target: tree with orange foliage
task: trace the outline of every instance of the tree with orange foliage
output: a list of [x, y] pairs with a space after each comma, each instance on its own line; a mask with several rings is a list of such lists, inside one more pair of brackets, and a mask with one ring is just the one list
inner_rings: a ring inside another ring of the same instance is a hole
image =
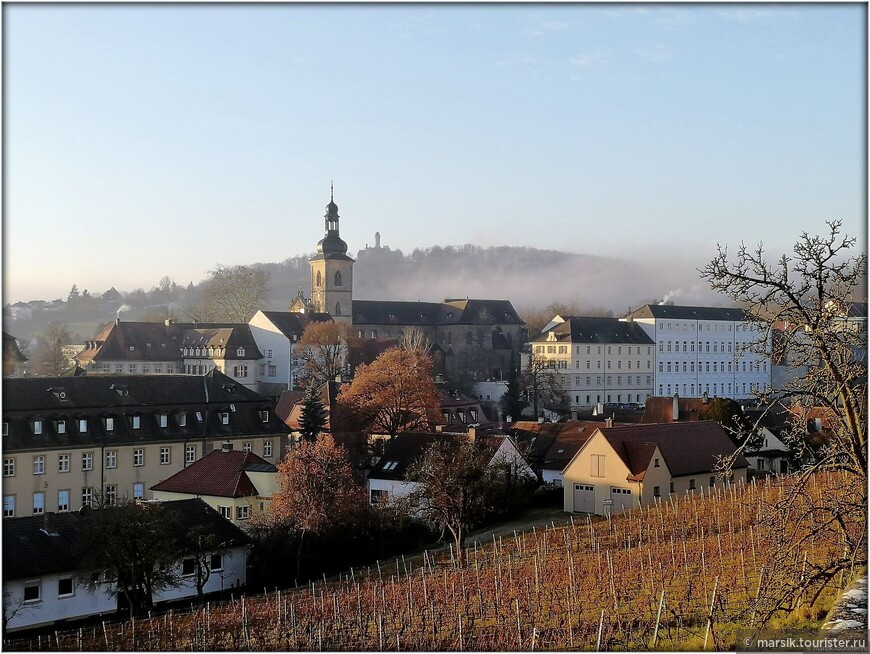
[[377, 357], [372, 364], [360, 366], [351, 385], [342, 389], [338, 399], [340, 404], [361, 416], [367, 425], [370, 433], [388, 434], [391, 438], [401, 431], [430, 429], [440, 421], [440, 404], [432, 373], [432, 358], [421, 351], [398, 348], [390, 348]]
[[[364, 516], [367, 506], [365, 490], [356, 483], [351, 465], [344, 448], [336, 444], [331, 436], [325, 435], [314, 441], [302, 441], [290, 450], [282, 462], [278, 464], [280, 490], [272, 496], [268, 519], [274, 523], [286, 525], [300, 533], [298, 557], [300, 561], [305, 534], [325, 535], [336, 530], [345, 530], [359, 522]], [[300, 566], [297, 560], [297, 575]]]

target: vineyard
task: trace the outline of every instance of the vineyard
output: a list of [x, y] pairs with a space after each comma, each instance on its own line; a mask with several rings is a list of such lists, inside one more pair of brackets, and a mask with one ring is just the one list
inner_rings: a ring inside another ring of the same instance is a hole
[[[239, 650], [367, 650], [374, 651], [523, 650], [734, 649], [736, 630], [757, 624], [756, 610], [747, 608], [770, 579], [794, 581], [815, 563], [842, 556], [843, 545], [827, 531], [791, 526], [805, 537], [792, 565], [772, 571], [765, 568], [779, 544], [762, 525], [761, 512], [788, 491], [791, 478], [777, 478], [764, 483], [717, 487], [714, 492], [648, 506], [607, 520], [573, 517], [564, 525], [494, 539], [486, 545], [469, 548], [465, 566], [459, 566], [450, 549], [426, 553], [413, 564], [404, 559], [362, 570], [350, 570], [339, 579], [147, 619], [112, 623], [6, 644], [14, 649], [192, 651]], [[812, 624], [821, 618], [844, 578], [822, 584], [818, 597], [809, 597], [801, 615]], [[842, 481], [836, 474], [819, 473], [805, 490], [809, 497], [837, 493]]]

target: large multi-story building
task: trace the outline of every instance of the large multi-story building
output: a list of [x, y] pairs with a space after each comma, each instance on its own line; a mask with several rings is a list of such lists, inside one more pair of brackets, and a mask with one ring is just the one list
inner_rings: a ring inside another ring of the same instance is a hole
[[631, 312], [621, 320], [639, 325], [655, 343], [654, 394], [660, 396], [678, 394], [683, 397], [722, 396], [737, 399], [751, 399], [754, 391], [770, 389], [772, 366], [768, 358], [750, 350], [750, 346], [766, 336], [742, 309], [647, 304]]
[[450, 373], [461, 371], [480, 381], [491, 379], [507, 379], [525, 338], [525, 323], [519, 316], [509, 300], [466, 299], [447, 299], [441, 302], [361, 300], [353, 296], [353, 259], [347, 255], [348, 245], [340, 237], [338, 207], [331, 196], [325, 215], [325, 236], [317, 245], [317, 253], [311, 260], [311, 302], [296, 297], [291, 310], [328, 314], [335, 320], [349, 324], [360, 338], [367, 340], [398, 340], [412, 330], [422, 332], [433, 346], [436, 366]]
[[73, 511], [91, 503], [99, 493], [109, 502], [122, 497], [151, 499], [150, 487], [175, 474], [228, 441], [238, 450], [254, 452], [270, 463], [278, 463], [286, 445], [289, 429], [276, 416], [269, 400], [214, 369], [204, 376], [162, 375], [142, 376], [99, 375], [74, 377], [10, 379], [3, 380], [2, 436], [3, 452], [3, 517], [39, 514], [51, 511]]
[[85, 346], [75, 357], [76, 363], [89, 374], [112, 375], [138, 375], [171, 374], [202, 375], [212, 370], [224, 373], [235, 381], [253, 390], [257, 388], [259, 363], [263, 357], [252, 335], [249, 324], [215, 323], [210, 324], [163, 322], [129, 322], [118, 319], [107, 324], [94, 339], [86, 341]]
[[532, 356], [544, 361], [559, 374], [562, 386], [573, 408], [586, 408], [607, 403], [642, 403], [653, 393], [654, 381], [655, 342], [639, 324], [603, 317], [556, 316], [538, 338], [532, 341]]

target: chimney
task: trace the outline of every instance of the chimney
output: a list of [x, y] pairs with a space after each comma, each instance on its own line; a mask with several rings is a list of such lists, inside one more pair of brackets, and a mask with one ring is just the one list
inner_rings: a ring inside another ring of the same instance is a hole
[[578, 412], [576, 411], [572, 411], [571, 414], [571, 420], [576, 421], [578, 420]]
[[613, 425], [613, 417], [611, 416], [612, 417], [607, 417], [605, 420], [605, 427], [609, 428], [614, 426]]
[[119, 325], [120, 323], [120, 318], [118, 317], [116, 317], [116, 323], [114, 324]]
[[381, 246], [381, 236], [379, 232], [375, 232], [375, 247], [379, 249]]
[[221, 451], [224, 452], [228, 452], [233, 451], [233, 443], [229, 441], [224, 441], [221, 446]]
[[474, 427], [469, 427], [467, 433], [469, 442], [474, 442], [476, 438], [476, 428]]
[[672, 414], [672, 420], [676, 422], [679, 420], [679, 398], [676, 392], [673, 397]]

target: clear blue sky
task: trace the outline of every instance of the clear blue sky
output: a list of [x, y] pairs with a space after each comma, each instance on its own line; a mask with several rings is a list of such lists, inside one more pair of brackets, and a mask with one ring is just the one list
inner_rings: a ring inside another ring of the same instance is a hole
[[802, 230], [820, 231], [826, 218], [843, 218], [848, 232], [866, 238], [866, 9], [859, 5], [602, 5], [150, 6], [4, 5], [4, 300], [65, 297], [72, 283], [91, 290], [150, 288], [165, 274], [184, 284], [202, 279], [216, 264], [272, 262], [312, 251], [322, 232], [330, 180], [334, 180], [343, 236], [355, 253], [379, 230], [385, 243], [405, 251], [437, 244], [519, 245], [631, 257], [714, 253], [714, 243], [758, 242], [784, 250]]

